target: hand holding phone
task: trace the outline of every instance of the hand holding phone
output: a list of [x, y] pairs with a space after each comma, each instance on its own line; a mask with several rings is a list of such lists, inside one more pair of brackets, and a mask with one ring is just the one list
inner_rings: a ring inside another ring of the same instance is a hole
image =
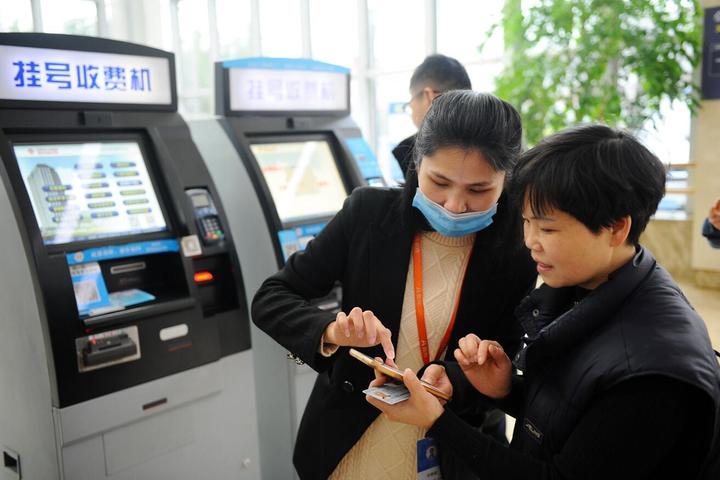
[[[403, 371], [380, 362], [371, 357], [351, 348], [349, 351], [350, 355], [386, 376], [398, 380], [402, 382], [403, 378]], [[426, 391], [437, 397], [446, 401], [450, 400], [451, 396], [427, 382], [421, 381], [422, 384]]]

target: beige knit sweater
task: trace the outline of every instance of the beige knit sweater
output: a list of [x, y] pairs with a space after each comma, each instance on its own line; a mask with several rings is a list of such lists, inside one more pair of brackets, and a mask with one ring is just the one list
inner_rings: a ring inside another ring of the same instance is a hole
[[[436, 232], [424, 232], [422, 236], [422, 254], [423, 288], [426, 327], [431, 359], [435, 358], [439, 345], [448, 326], [462, 285], [462, 275], [470, 254], [475, 235], [453, 238], [443, 236]], [[369, 427], [358, 441], [337, 466], [330, 479], [337, 480], [371, 479], [376, 480], [416, 480], [416, 442], [425, 436], [425, 431], [418, 427], [391, 422], [382, 414]], [[410, 368], [417, 372], [424, 364], [420, 351], [413, 290], [413, 263], [411, 254], [404, 295], [399, 334], [396, 346], [396, 363], [401, 369]]]

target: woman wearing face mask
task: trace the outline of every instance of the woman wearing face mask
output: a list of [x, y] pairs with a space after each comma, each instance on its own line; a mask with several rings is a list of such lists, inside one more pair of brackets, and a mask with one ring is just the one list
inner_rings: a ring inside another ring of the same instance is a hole
[[[523, 246], [519, 211], [509, 203], [502, 189], [520, 151], [521, 127], [519, 115], [512, 106], [494, 96], [468, 91], [451, 91], [436, 98], [417, 134], [414, 169], [410, 169], [403, 189], [358, 188], [349, 196], [340, 212], [304, 250], [292, 256], [282, 270], [265, 281], [253, 299], [252, 314], [255, 324], [319, 373], [300, 426], [293, 460], [301, 479], [417, 478], [416, 449], [425, 432], [419, 427], [390, 423], [366, 402], [362, 391], [373, 377], [373, 371], [347, 354], [348, 346], [416, 371], [431, 361], [447, 358], [447, 347], [471, 332], [497, 339], [510, 354], [519, 348], [520, 330], [513, 318], [513, 309], [536, 282], [536, 270]], [[343, 288], [342, 310], [337, 315], [309, 306], [308, 299], [325, 295], [338, 280]], [[479, 426], [486, 411], [467, 412], [466, 420]]]

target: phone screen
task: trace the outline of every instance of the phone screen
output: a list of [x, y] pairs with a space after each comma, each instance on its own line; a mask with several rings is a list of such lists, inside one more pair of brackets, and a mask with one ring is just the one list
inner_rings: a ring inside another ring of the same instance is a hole
[[[377, 370], [385, 375], [398, 380], [402, 380], [403, 375], [403, 371], [397, 368], [382, 363], [367, 355], [352, 348], [349, 351], [350, 355], [354, 357], [372, 368]], [[450, 396], [432, 385], [421, 380], [423, 387], [430, 393], [445, 400], [450, 400]]]

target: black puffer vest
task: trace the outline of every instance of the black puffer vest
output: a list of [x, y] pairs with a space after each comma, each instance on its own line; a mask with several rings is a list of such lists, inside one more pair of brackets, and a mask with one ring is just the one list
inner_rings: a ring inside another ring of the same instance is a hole
[[573, 305], [573, 288], [554, 289], [544, 285], [537, 289], [521, 303], [516, 312], [527, 334], [526, 347], [515, 357], [515, 365], [524, 373], [526, 406], [524, 418], [518, 420], [513, 443], [532, 456], [549, 461], [561, 450], [569, 435], [594, 398], [624, 380], [644, 375], [662, 375], [686, 382], [706, 392], [714, 402], [715, 445], [717, 449], [720, 421], [720, 369], [711, 346], [706, 327], [667, 272], [658, 265], [650, 252], [641, 247], [634, 259], [612, 274], [608, 281]]

